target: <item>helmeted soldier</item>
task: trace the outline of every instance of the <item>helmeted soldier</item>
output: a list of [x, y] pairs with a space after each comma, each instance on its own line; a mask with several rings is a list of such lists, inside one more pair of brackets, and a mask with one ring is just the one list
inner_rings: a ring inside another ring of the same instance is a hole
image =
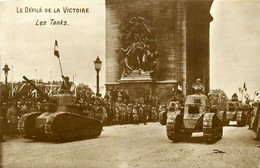
[[204, 93], [204, 88], [205, 88], [201, 81], [202, 80], [198, 78], [197, 80], [196, 78], [196, 82], [192, 85], [192, 89], [194, 93]]
[[183, 94], [182, 90], [178, 89], [176, 93], [175, 91], [174, 94], [172, 98], [173, 101], [178, 101], [183, 107], [185, 100], [185, 98]]
[[70, 91], [72, 84], [73, 83], [69, 82], [69, 78], [67, 75], [66, 77], [62, 75], [63, 80], [61, 88], [61, 92], [64, 93], [68, 93], [72, 92]]
[[234, 93], [231, 98], [232, 101], [238, 101], [238, 97], [236, 93]]

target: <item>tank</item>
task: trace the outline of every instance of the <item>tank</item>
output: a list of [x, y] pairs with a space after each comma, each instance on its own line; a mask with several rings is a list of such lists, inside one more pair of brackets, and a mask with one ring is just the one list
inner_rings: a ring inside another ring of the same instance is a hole
[[162, 125], [166, 125], [168, 116], [170, 113], [175, 111], [181, 108], [181, 106], [179, 102], [177, 101], [172, 101], [170, 102], [169, 102], [167, 106], [165, 105], [162, 106], [159, 114], [159, 121], [161, 124]]
[[184, 109], [180, 109], [173, 111], [168, 114], [167, 122], [166, 126], [167, 136], [170, 140], [177, 142], [185, 140], [191, 137], [193, 132], [203, 132], [203, 138], [207, 143], [211, 143], [221, 139], [222, 138], [223, 130], [222, 122], [219, 116], [213, 111], [211, 112], [210, 110], [207, 96], [202, 94], [194, 94], [192, 95], [188, 95], [185, 102]]
[[220, 101], [219, 102], [219, 97], [215, 94], [210, 94], [209, 99], [208, 97], [210, 104], [210, 112], [213, 112], [214, 113], [221, 119], [222, 123], [223, 126], [227, 124], [226, 113], [227, 100], [226, 102], [225, 99], [223, 99]]
[[18, 130], [20, 134], [24, 137], [28, 139], [39, 140], [49, 140], [54, 141], [65, 142], [97, 137], [101, 134], [102, 130], [102, 125], [100, 121], [96, 119], [88, 117], [83, 115], [83, 108], [75, 103], [72, 95], [68, 93], [57, 94], [50, 98], [39, 89], [29, 80], [24, 76], [23, 78], [43, 96], [47, 101], [45, 104], [46, 108], [46, 112], [33, 112], [25, 114], [21, 117], [18, 123]]
[[226, 120], [224, 125], [229, 125], [229, 122], [232, 121], [237, 121], [237, 125], [240, 126], [245, 126], [247, 121], [247, 115], [244, 111], [244, 109], [239, 101], [230, 101], [227, 103], [226, 116]]

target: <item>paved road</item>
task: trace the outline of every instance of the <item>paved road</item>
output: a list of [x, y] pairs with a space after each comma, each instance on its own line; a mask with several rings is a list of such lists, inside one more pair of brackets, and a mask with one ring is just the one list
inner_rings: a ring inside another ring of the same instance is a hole
[[122, 125], [105, 127], [103, 133], [99, 138], [66, 143], [58, 143], [36, 142], [20, 138], [16, 139], [8, 140], [2, 144], [2, 167], [15, 168], [62, 168], [109, 167], [130, 168], [134, 167], [139, 168], [168, 167], [181, 168], [232, 168], [259, 168], [260, 160], [260, 144], [253, 139], [255, 134], [246, 127], [240, 127], [232, 126], [224, 127], [224, 134], [221, 140], [213, 144], [208, 144], [204, 143], [200, 133], [193, 134], [189, 141], [178, 143], [174, 143], [167, 139], [165, 127], [157, 123], [148, 123], [148, 125]]

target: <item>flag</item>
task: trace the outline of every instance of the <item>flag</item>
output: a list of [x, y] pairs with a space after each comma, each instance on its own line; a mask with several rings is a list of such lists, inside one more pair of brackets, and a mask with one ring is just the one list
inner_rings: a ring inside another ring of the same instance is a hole
[[54, 55], [58, 57], [59, 58], [60, 57], [58, 49], [58, 44], [57, 40], [55, 40], [54, 53]]
[[12, 91], [12, 95], [16, 94], [18, 90], [18, 86], [15, 86]]
[[35, 89], [30, 92], [33, 94], [37, 92], [38, 91]]
[[239, 92], [242, 92], [242, 88], [238, 88]]
[[53, 94], [52, 89], [51, 89], [47, 92], [49, 97], [51, 97]]
[[180, 85], [178, 85], [178, 90], [182, 91], [182, 86]]
[[246, 83], [245, 82], [243, 88], [246, 92], [247, 90]]

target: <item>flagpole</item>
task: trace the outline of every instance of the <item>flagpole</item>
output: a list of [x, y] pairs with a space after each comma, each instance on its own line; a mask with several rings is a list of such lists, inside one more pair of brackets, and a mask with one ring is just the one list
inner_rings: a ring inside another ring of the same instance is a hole
[[58, 57], [59, 61], [60, 68], [62, 76], [63, 76], [63, 73], [61, 64], [60, 57]]

